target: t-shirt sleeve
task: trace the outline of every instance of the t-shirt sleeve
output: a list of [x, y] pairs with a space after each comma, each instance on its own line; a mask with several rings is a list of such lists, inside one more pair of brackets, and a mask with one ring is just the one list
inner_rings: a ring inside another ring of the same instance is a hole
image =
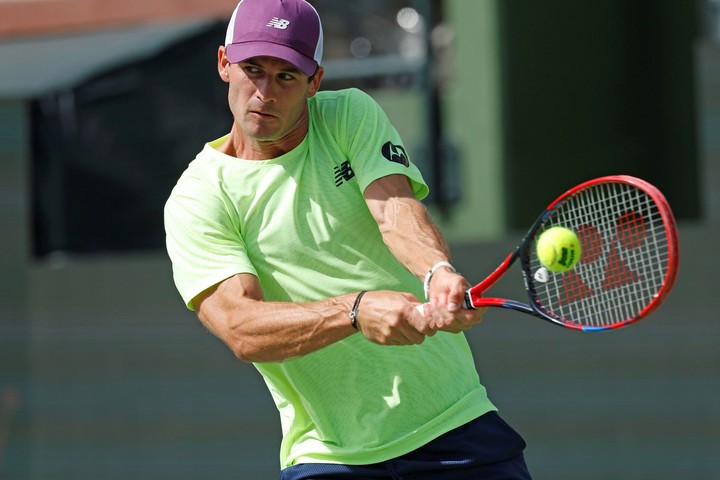
[[345, 125], [339, 132], [350, 162], [358, 180], [362, 192], [374, 181], [388, 175], [401, 174], [409, 177], [416, 199], [421, 200], [427, 196], [429, 189], [416, 165], [411, 161], [409, 152], [405, 147], [399, 134], [377, 102], [361, 90], [351, 89], [345, 114]]
[[217, 189], [213, 189], [209, 182], [203, 181], [199, 172], [190, 170], [182, 176], [172, 192], [164, 208], [164, 217], [167, 250], [173, 265], [173, 277], [177, 288], [189, 309], [194, 310], [193, 299], [200, 293], [218, 283], [238, 273], [246, 273], [257, 274], [248, 257], [244, 242], [236, 220]]

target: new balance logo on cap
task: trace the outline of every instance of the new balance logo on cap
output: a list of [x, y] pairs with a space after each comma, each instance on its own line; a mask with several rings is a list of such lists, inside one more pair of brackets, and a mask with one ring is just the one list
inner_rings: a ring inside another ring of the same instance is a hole
[[270, 27], [283, 30], [287, 29], [290, 23], [290, 21], [289, 20], [281, 19], [277, 17], [273, 17], [268, 23], [267, 26]]
[[319, 15], [312, 5], [305, 0], [240, 0], [230, 19], [225, 40], [225, 52], [230, 63], [237, 63], [253, 57], [262, 56], [272, 57], [287, 61], [310, 78], [315, 73], [322, 59], [323, 45], [323, 33]]

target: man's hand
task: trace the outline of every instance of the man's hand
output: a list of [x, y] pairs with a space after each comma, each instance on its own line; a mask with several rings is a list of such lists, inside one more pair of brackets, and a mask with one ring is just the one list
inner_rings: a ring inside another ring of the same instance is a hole
[[429, 287], [429, 303], [423, 306], [424, 317], [427, 327], [435, 331], [444, 331], [452, 333], [458, 333], [464, 331], [481, 322], [483, 315], [487, 309], [464, 309], [464, 293], [471, 285], [460, 275], [445, 267], [440, 267], [433, 275]]
[[410, 294], [387, 291], [371, 291], [364, 294], [358, 309], [358, 328], [368, 340], [383, 345], [414, 345], [422, 343], [426, 336], [435, 334], [434, 330], [425, 326], [423, 316], [417, 308], [420, 303], [416, 297]]

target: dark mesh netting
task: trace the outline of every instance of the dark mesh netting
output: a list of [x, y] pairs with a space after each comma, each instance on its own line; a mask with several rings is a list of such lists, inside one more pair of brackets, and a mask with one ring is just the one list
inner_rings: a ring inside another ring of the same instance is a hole
[[164, 249], [163, 206], [179, 175], [207, 141], [217, 138], [229, 131], [232, 119], [227, 106], [227, 86], [218, 77], [216, 68], [217, 48], [224, 40], [224, 24], [218, 24], [166, 48], [152, 57], [108, 71], [70, 89], [54, 92], [34, 100], [32, 105], [34, 253], [42, 257], [52, 252], [87, 253]]

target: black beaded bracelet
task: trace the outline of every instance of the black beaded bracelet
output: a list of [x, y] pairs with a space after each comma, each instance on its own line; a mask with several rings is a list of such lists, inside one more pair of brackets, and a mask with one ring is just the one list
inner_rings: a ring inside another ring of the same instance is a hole
[[361, 291], [356, 298], [351, 311], [349, 315], [350, 316], [351, 324], [357, 331], [358, 329], [357, 321], [359, 305], [362, 298], [366, 291]]

